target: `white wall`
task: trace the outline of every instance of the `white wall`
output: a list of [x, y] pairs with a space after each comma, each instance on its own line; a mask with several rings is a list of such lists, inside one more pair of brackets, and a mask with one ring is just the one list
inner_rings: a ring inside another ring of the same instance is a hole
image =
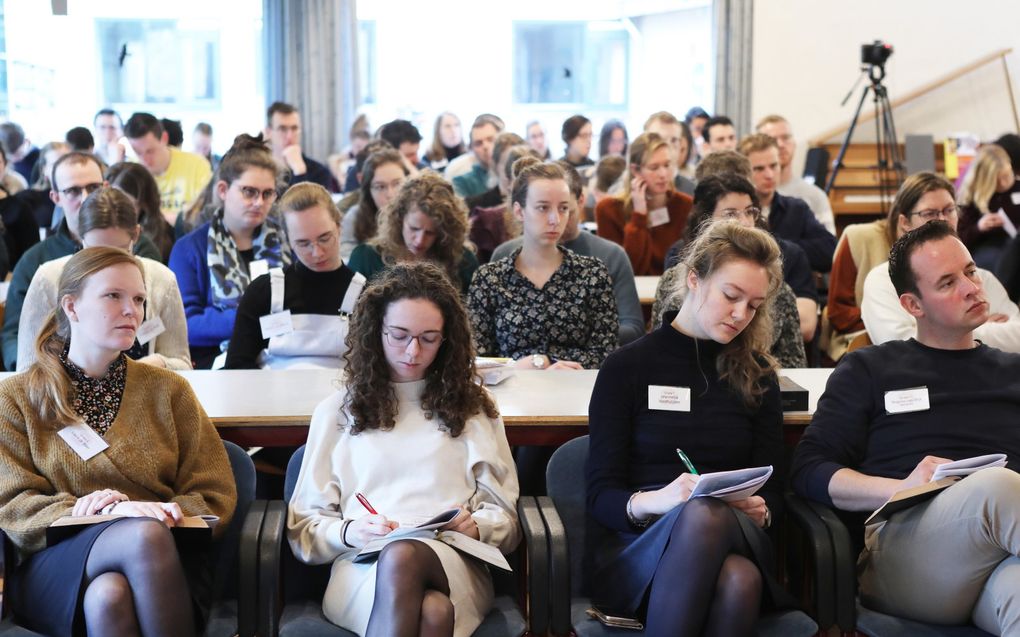
[[[966, 4], [951, 0], [856, 0], [852, 2], [820, 2], [816, 0], [768, 0], [755, 2], [753, 89], [753, 120], [775, 111], [790, 119], [799, 143], [798, 166], [809, 139], [850, 119], [860, 97], [860, 87], [843, 108], [839, 104], [859, 74], [860, 44], [882, 38], [896, 49], [887, 63], [886, 85], [891, 100], [998, 49], [1019, 46], [1020, 4], [1009, 0], [975, 0]], [[1005, 132], [1017, 132], [1009, 100], [1002, 63], [996, 62], [894, 111], [898, 136], [909, 134], [932, 134], [938, 139], [967, 130], [988, 141]], [[1020, 53], [1014, 51], [1007, 59], [1015, 92], [1020, 99]], [[854, 141], [874, 141], [874, 122], [867, 122], [854, 134]]]

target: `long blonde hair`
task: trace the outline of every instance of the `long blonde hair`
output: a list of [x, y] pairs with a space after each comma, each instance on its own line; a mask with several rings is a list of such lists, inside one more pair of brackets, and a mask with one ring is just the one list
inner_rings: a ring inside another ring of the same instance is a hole
[[92, 275], [113, 266], [128, 263], [142, 269], [138, 260], [127, 252], [116, 248], [104, 247], [94, 247], [81, 250], [70, 259], [64, 267], [58, 283], [57, 306], [47, 319], [35, 341], [36, 361], [26, 371], [29, 400], [38, 412], [42, 420], [57, 428], [79, 422], [80, 418], [72, 405], [73, 388], [60, 358], [70, 339], [70, 323], [60, 303], [66, 294], [78, 298]]
[[[725, 263], [736, 260], [746, 260], [765, 268], [769, 281], [766, 301], [760, 306], [745, 329], [723, 348], [717, 359], [717, 370], [721, 380], [727, 381], [749, 407], [757, 407], [764, 391], [761, 381], [764, 377], [774, 374], [778, 368], [778, 363], [769, 353], [773, 337], [772, 312], [772, 299], [783, 280], [781, 254], [777, 243], [767, 231], [745, 227], [727, 220], [720, 220], [710, 224], [685, 248], [683, 264], [702, 281], [706, 281]], [[677, 293], [688, 299], [687, 280], [683, 277]]]
[[1009, 157], [1003, 148], [994, 144], [981, 147], [960, 188], [958, 204], [962, 206], [974, 206], [983, 214], [990, 214], [989, 203], [997, 188], [998, 175], [1006, 169], [1012, 174], [1013, 170]]
[[[628, 221], [633, 210], [631, 184], [634, 177], [634, 166], [643, 167], [651, 158], [653, 154], [661, 148], [668, 148], [668, 144], [659, 134], [652, 132], [646, 132], [631, 141], [628, 150], [628, 161], [627, 170], [623, 179], [623, 190], [619, 197], [623, 202], [624, 206], [624, 221]], [[672, 181], [669, 188], [672, 189]]]

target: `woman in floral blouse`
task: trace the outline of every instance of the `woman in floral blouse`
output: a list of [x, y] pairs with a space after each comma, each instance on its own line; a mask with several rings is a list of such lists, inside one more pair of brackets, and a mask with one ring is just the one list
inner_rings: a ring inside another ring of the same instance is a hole
[[468, 293], [468, 304], [478, 355], [513, 358], [517, 367], [543, 369], [569, 369], [598, 368], [617, 344], [617, 311], [607, 268], [596, 258], [578, 255], [558, 245], [574, 201], [571, 197], [563, 169], [558, 165], [527, 157], [514, 164], [515, 177], [511, 191], [512, 212], [523, 228], [523, 245], [504, 259], [484, 265], [476, 273]]

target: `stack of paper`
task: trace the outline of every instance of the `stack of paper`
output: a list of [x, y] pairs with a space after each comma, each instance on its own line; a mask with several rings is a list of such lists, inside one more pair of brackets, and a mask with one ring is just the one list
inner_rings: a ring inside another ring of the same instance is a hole
[[932, 482], [951, 476], [966, 476], [982, 469], [996, 467], [1005, 467], [1007, 463], [1007, 458], [1006, 454], [999, 453], [974, 457], [955, 461], [938, 465], [935, 470], [931, 479]]
[[745, 499], [757, 492], [767, 481], [774, 471], [772, 466], [760, 467], [703, 474], [698, 477], [698, 482], [690, 497], [714, 497], [730, 502]]

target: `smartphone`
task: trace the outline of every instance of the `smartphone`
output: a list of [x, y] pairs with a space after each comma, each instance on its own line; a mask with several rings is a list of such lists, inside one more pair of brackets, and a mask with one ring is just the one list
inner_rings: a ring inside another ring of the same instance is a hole
[[597, 620], [606, 626], [610, 627], [634, 630], [643, 630], [643, 624], [638, 620], [631, 618], [609, 615], [604, 613], [596, 607], [592, 607], [586, 610], [587, 615]]

